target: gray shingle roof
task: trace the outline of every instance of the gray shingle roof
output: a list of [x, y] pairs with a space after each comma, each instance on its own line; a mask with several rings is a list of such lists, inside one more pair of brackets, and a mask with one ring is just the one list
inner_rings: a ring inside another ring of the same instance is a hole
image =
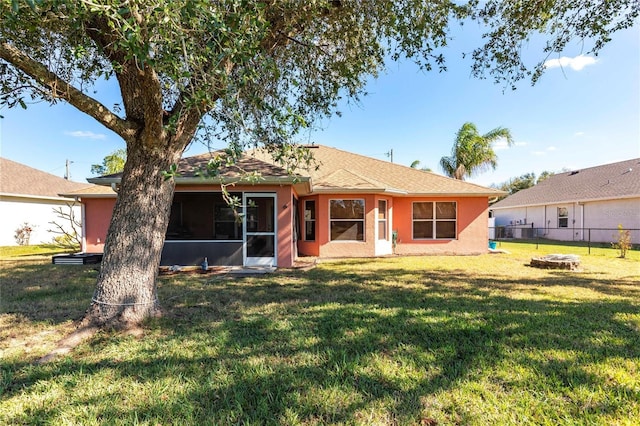
[[491, 209], [496, 209], [558, 203], [629, 198], [640, 197], [640, 157], [630, 160], [567, 172], [555, 174], [532, 187], [518, 192], [506, 198], [491, 206]]
[[[242, 178], [244, 173], [251, 173], [255, 172], [265, 177], [283, 180], [289, 180], [293, 181], [294, 177], [289, 175], [285, 169], [281, 167], [253, 156], [243, 155], [231, 166], [222, 166], [219, 171], [222, 178], [228, 181], [232, 181], [236, 179]], [[177, 165], [177, 172], [176, 183], [196, 183], [209, 184], [217, 182], [212, 178], [205, 178], [201, 174], [206, 172], [209, 161], [214, 159], [218, 152], [207, 153], [182, 158]], [[90, 183], [95, 183], [99, 185], [107, 185], [111, 183], [118, 183], [122, 177], [122, 173], [107, 175], [88, 179]]]
[[[319, 167], [311, 170], [298, 170], [299, 174], [310, 176], [314, 192], [364, 191], [391, 192], [404, 195], [421, 196], [448, 196], [452, 195], [497, 197], [505, 193], [497, 189], [489, 188], [397, 164], [322, 145], [314, 145], [311, 151]], [[257, 152], [252, 153], [264, 161], [269, 161], [268, 154]]]
[[87, 183], [74, 182], [13, 161], [0, 157], [0, 194], [7, 195], [15, 195], [30, 196], [35, 198], [42, 197], [50, 197], [59, 198], [59, 194], [74, 191], [92, 186]]
[[[264, 150], [253, 150], [245, 152], [236, 166], [221, 169], [221, 174], [226, 180], [241, 177], [240, 168], [246, 172], [259, 172], [268, 184], [270, 178], [293, 182], [311, 180], [312, 192], [338, 193], [357, 192], [391, 192], [401, 195], [424, 196], [462, 196], [495, 197], [503, 195], [503, 191], [453, 179], [440, 175], [322, 145], [315, 145], [309, 148], [318, 166], [309, 170], [300, 168], [295, 171], [296, 180]], [[180, 159], [178, 166], [179, 175], [175, 183], [196, 183], [209, 184], [216, 181], [197, 178], [195, 171], [206, 166], [207, 162], [214, 156], [210, 153]], [[119, 181], [121, 174], [89, 179], [90, 182], [103, 185]]]

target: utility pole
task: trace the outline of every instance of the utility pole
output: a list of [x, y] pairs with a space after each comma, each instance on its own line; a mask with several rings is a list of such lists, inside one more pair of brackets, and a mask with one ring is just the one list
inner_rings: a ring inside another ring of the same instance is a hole
[[390, 149], [390, 151], [385, 153], [386, 156], [390, 157], [390, 162], [393, 163], [393, 149]]
[[70, 164], [74, 162], [67, 159], [66, 159], [65, 168], [65, 174], [64, 178], [67, 180], [70, 180]]

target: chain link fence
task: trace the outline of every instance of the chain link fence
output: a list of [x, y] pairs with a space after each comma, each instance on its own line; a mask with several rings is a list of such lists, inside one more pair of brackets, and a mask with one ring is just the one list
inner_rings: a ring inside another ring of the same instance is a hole
[[[610, 248], [620, 240], [619, 228], [553, 228], [549, 227], [541, 228], [523, 225], [524, 226], [511, 225], [503, 226], [489, 227], [489, 239], [495, 241], [508, 241], [517, 240], [530, 241], [541, 243], [545, 241], [554, 242], [570, 243], [577, 246], [583, 246], [589, 248], [589, 254], [592, 247]], [[640, 229], [635, 228], [631, 229], [623, 228], [623, 232], [628, 230], [633, 250], [640, 250]]]

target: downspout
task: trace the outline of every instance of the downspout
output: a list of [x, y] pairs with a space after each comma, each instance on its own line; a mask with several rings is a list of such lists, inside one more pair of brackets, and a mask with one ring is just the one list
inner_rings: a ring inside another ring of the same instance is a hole
[[84, 203], [82, 203], [79, 197], [75, 197], [75, 201], [80, 203], [81, 211], [81, 250], [82, 254], [87, 252], [86, 237], [86, 216], [85, 207]]
[[584, 241], [584, 230], [585, 226], [584, 219], [584, 203], [580, 202], [578, 204], [580, 208], [580, 219], [581, 237], [581, 241]]
[[575, 208], [577, 204], [575, 201], [572, 207], [572, 240], [575, 241], [576, 239], [576, 234], [577, 234], [575, 230], [576, 224], [576, 208]]

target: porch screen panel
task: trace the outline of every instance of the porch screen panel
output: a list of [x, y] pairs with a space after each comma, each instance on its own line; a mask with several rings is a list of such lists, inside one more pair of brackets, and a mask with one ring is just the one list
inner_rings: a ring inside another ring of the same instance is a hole
[[213, 220], [214, 226], [214, 231], [213, 240], [242, 240], [242, 223], [239, 219], [239, 207], [236, 211], [223, 200], [220, 200], [215, 203]]
[[246, 221], [247, 231], [250, 232], [273, 232], [275, 224], [274, 211], [274, 199], [269, 197], [270, 198], [255, 197], [248, 200], [249, 205], [247, 207]]
[[[166, 235], [166, 240], [242, 240], [242, 223], [236, 220], [237, 215], [227, 204], [220, 193], [198, 192], [175, 192]], [[241, 196], [241, 194], [230, 194], [234, 196]]]
[[338, 240], [347, 241], [364, 241], [364, 228], [365, 204], [363, 199], [339, 199], [335, 200], [330, 200], [330, 237], [332, 241]]

